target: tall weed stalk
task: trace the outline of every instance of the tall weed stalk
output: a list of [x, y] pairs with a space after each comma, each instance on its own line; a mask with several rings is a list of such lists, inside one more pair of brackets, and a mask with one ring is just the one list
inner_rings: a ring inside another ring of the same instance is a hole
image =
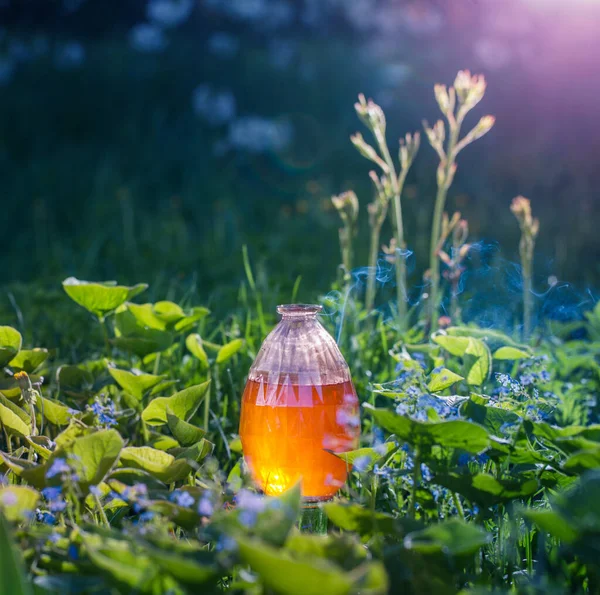
[[369, 207], [371, 234], [369, 265], [371, 272], [368, 283], [366, 301], [367, 312], [373, 308], [375, 291], [376, 270], [381, 228], [387, 212], [387, 205], [391, 200], [392, 210], [392, 223], [397, 254], [395, 260], [397, 295], [397, 305], [399, 324], [401, 328], [406, 324], [407, 304], [406, 260], [406, 246], [401, 199], [406, 178], [420, 146], [420, 133], [408, 134], [400, 140], [399, 157], [400, 168], [398, 172], [386, 141], [386, 119], [381, 107], [361, 94], [355, 108], [357, 114], [372, 134], [376, 142], [377, 150], [366, 142], [361, 134], [357, 133], [351, 137], [351, 141], [363, 156], [372, 161], [379, 167], [382, 173], [380, 177], [374, 172], [369, 173], [376, 189], [375, 201]]
[[515, 197], [511, 204], [511, 210], [517, 219], [521, 229], [521, 237], [519, 247], [522, 276], [523, 298], [523, 335], [524, 339], [529, 338], [532, 326], [533, 299], [532, 285], [533, 269], [533, 257], [536, 237], [539, 231], [539, 220], [533, 217], [529, 199], [522, 196]]
[[461, 139], [460, 134], [466, 116], [483, 98], [486, 88], [484, 76], [471, 76], [470, 71], [460, 71], [455, 80], [454, 85], [449, 88], [442, 84], [435, 85], [434, 90], [438, 105], [447, 122], [447, 130], [443, 120], [438, 120], [432, 128], [424, 121], [424, 126], [429, 142], [441, 159], [437, 171], [437, 188], [430, 242], [430, 267], [428, 273], [430, 281], [429, 309], [430, 317], [430, 328], [433, 332], [437, 327], [438, 310], [441, 300], [439, 289], [440, 283], [439, 248], [442, 235], [442, 222], [448, 191], [452, 184], [457, 168], [456, 158], [465, 147], [486, 134], [494, 126], [495, 118], [490, 115], [483, 116], [474, 128]]

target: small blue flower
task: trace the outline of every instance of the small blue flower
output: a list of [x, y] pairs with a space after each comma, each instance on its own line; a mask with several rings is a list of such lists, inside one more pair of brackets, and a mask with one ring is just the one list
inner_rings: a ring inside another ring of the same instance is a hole
[[542, 381], [546, 382], [550, 381], [551, 377], [550, 373], [546, 370], [542, 370], [540, 373], [540, 377]]
[[54, 500], [62, 496], [62, 487], [46, 487], [41, 492], [44, 498], [49, 501]]
[[60, 534], [56, 533], [57, 532], [52, 532], [48, 539], [51, 543], [55, 544], [59, 541], [61, 537]]
[[421, 394], [420, 390], [416, 387], [415, 386], [411, 386], [406, 389], [406, 393], [408, 397], [415, 399], [419, 397]]
[[432, 474], [429, 468], [426, 464], [422, 463], [421, 466], [421, 475], [424, 481], [429, 482], [432, 478]]
[[98, 487], [99, 486], [90, 486], [89, 490], [91, 494], [98, 498], [101, 497], [102, 492], [101, 491]]
[[210, 517], [214, 511], [214, 507], [209, 497], [205, 493], [200, 500], [198, 504], [198, 512], [201, 516]]
[[409, 411], [409, 407], [405, 404], [403, 403], [399, 403], [396, 407], [396, 413], [399, 415], [408, 415]]
[[154, 517], [154, 513], [150, 511], [147, 511], [140, 514], [139, 519], [138, 519], [140, 523], [147, 523], [151, 521]]
[[60, 474], [66, 473], [70, 473], [70, 468], [65, 459], [61, 458], [56, 458], [46, 473], [46, 478], [52, 478]]
[[257, 520], [257, 513], [253, 511], [249, 510], [242, 510], [239, 514], [239, 519], [240, 523], [248, 528], [253, 527]]
[[366, 455], [360, 456], [355, 459], [352, 464], [353, 469], [359, 473], [366, 471], [371, 461], [370, 457]]
[[527, 373], [529, 374], [524, 374], [520, 376], [519, 380], [521, 385], [525, 387], [531, 385], [535, 382], [535, 378], [533, 374]]
[[79, 554], [77, 546], [75, 544], [71, 543], [68, 548], [67, 552], [68, 556], [71, 560], [75, 561], [79, 558]]
[[465, 453], [461, 453], [458, 458], [458, 465], [461, 466], [466, 466], [471, 460], [471, 456]]
[[56, 517], [52, 514], [47, 512], [43, 512], [38, 509], [36, 511], [36, 521], [49, 525], [54, 525], [56, 522]]
[[170, 500], [174, 502], [179, 506], [186, 508], [192, 506], [195, 502], [194, 498], [186, 491], [177, 490], [171, 494]]
[[266, 505], [266, 500], [262, 497], [242, 488], [236, 497], [237, 504], [239, 508], [259, 513], [265, 509]]
[[232, 538], [226, 535], [221, 535], [216, 543], [215, 549], [219, 552], [223, 551], [228, 552], [234, 551], [237, 547], [236, 541]]

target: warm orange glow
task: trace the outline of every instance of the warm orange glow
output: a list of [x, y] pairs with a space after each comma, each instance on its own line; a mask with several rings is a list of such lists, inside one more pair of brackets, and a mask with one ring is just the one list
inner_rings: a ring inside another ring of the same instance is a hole
[[326, 499], [333, 496], [345, 482], [347, 474], [346, 462], [326, 451], [343, 452], [357, 448], [359, 432], [358, 417], [358, 400], [351, 382], [325, 386], [271, 385], [249, 380], [243, 395], [240, 433], [245, 457], [256, 483], [266, 494], [273, 495], [280, 494], [302, 479], [302, 494], [306, 497]]

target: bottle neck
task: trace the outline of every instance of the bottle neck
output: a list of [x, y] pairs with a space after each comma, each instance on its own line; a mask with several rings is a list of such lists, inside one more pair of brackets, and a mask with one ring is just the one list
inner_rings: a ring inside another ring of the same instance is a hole
[[281, 315], [283, 319], [290, 320], [307, 320], [316, 319], [316, 317], [322, 310], [322, 306], [309, 304], [287, 304], [277, 306], [277, 312]]

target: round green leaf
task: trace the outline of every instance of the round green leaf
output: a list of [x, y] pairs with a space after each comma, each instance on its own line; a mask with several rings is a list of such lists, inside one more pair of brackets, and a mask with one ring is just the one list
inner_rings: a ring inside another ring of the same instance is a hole
[[194, 414], [205, 397], [210, 387], [210, 380], [201, 384], [190, 387], [176, 393], [170, 397], [161, 397], [153, 399], [144, 410], [142, 414], [142, 418], [147, 424], [155, 426], [167, 424], [167, 409], [173, 415], [184, 421], [188, 421]]
[[224, 363], [236, 354], [243, 347], [244, 343], [244, 339], [234, 339], [234, 340], [222, 346], [217, 353], [216, 362], [218, 364]]
[[121, 387], [140, 401], [141, 401], [146, 392], [163, 380], [164, 376], [144, 373], [135, 373], [130, 371], [109, 367], [108, 370], [110, 374]]
[[442, 391], [465, 378], [445, 368], [443, 368], [440, 372], [433, 374], [428, 385], [428, 389], [433, 393]]
[[39, 348], [28, 350], [21, 350], [8, 364], [12, 369], [23, 370], [29, 374], [41, 365], [48, 357], [49, 353], [47, 349]]
[[146, 289], [149, 285], [141, 283], [131, 287], [118, 285], [114, 282], [89, 282], [79, 280], [73, 277], [69, 277], [63, 281], [63, 287], [65, 291], [74, 301], [99, 318], [103, 318], [108, 313], [113, 311], [125, 302]]
[[195, 357], [206, 366], [208, 367], [209, 363], [208, 357], [202, 345], [202, 337], [198, 334], [190, 334], [186, 339], [186, 347], [192, 354]]
[[529, 359], [532, 355], [518, 348], [508, 346], [504, 346], [495, 351], [492, 357], [497, 360], [514, 360]]
[[17, 485], [0, 488], [0, 510], [9, 521], [17, 522], [27, 520], [32, 516], [36, 508], [40, 499], [40, 493], [36, 490], [27, 486]]
[[15, 358], [21, 348], [22, 342], [21, 334], [16, 330], [9, 326], [0, 326], [0, 367], [3, 367]]

